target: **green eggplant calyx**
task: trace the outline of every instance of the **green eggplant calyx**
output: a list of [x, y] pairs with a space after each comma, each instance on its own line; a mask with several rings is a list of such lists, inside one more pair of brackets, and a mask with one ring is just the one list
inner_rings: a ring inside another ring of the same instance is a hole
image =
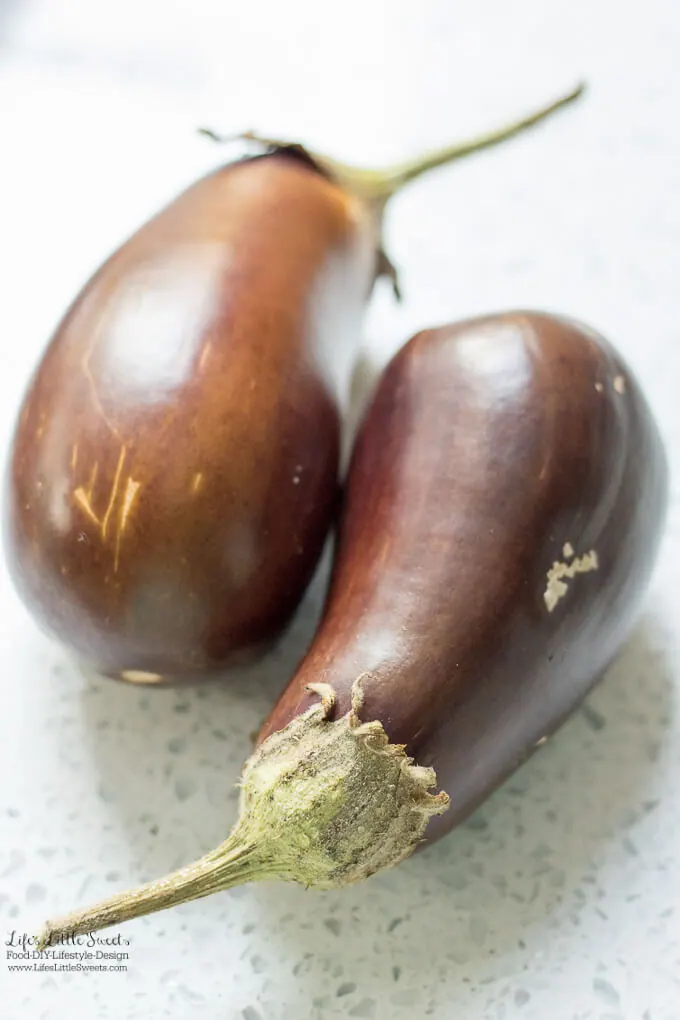
[[336, 694], [328, 684], [314, 684], [309, 687], [321, 700], [269, 737], [255, 751], [243, 768], [239, 818], [230, 836], [221, 845], [197, 861], [163, 878], [47, 924], [39, 940], [42, 948], [73, 935], [96, 930], [249, 882], [279, 878], [324, 890], [357, 882], [408, 857], [422, 840], [429, 818], [446, 810], [450, 802], [446, 793], [430, 793], [437, 783], [434, 769], [417, 766], [400, 745], [390, 743], [381, 721], [360, 722], [359, 713], [363, 703], [362, 676], [353, 684], [350, 711], [338, 719], [332, 718]]

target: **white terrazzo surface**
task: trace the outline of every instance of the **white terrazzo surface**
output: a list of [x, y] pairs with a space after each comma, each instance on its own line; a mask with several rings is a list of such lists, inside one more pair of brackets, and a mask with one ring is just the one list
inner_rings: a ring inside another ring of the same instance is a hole
[[[680, 401], [679, 5], [676, 0], [503, 0], [311, 4], [121, 1], [107, 5], [74, 0], [0, 0], [0, 444], [3, 454], [24, 384], [54, 323], [86, 277], [110, 249], [185, 184], [221, 158], [192, 128], [207, 121], [229, 131], [249, 126], [299, 137], [348, 159], [385, 162], [520, 112], [586, 75], [592, 85], [588, 101], [514, 144], [432, 177], [396, 200], [389, 221], [389, 246], [402, 271], [406, 302], [398, 309], [381, 286], [367, 323], [368, 361], [379, 362], [416, 328], [484, 310], [526, 305], [567, 312], [595, 325], [617, 342], [646, 387], [667, 441], [674, 472], [667, 538], [641, 623], [623, 655], [581, 712], [458, 832], [397, 870], [342, 893], [317, 894], [282, 885], [237, 890], [120, 928], [131, 941], [127, 973], [16, 973], [0, 963], [0, 1015], [8, 1020], [53, 1018], [249, 1020], [316, 1020], [351, 1017], [397, 1020], [676, 1020], [680, 1015], [680, 649]], [[317, 613], [320, 580], [277, 655], [229, 684], [190, 691], [146, 692], [87, 678], [37, 631], [14, 595], [3, 567], [0, 573], [0, 914], [3, 932], [35, 930], [45, 916], [173, 868], [221, 840], [235, 814], [234, 784], [252, 732], [306, 645]]]

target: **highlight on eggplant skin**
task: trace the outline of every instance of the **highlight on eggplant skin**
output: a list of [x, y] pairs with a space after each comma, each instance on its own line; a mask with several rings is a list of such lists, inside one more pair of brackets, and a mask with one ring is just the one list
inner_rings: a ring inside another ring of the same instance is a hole
[[283, 727], [311, 703], [306, 686], [321, 679], [335, 688], [338, 714], [347, 711], [353, 679], [363, 675], [366, 717], [381, 720], [391, 741], [403, 745], [419, 764], [435, 768], [439, 788], [450, 795], [451, 809], [431, 819], [425, 837], [435, 839], [462, 820], [563, 722], [602, 674], [630, 632], [655, 561], [664, 521], [668, 486], [666, 458], [656, 424], [632, 371], [612, 346], [595, 331], [564, 317], [520, 311], [485, 316], [419, 333], [396, 354], [383, 374], [359, 431], [349, 469], [332, 580], [322, 621], [309, 651], [263, 727], [260, 739]]

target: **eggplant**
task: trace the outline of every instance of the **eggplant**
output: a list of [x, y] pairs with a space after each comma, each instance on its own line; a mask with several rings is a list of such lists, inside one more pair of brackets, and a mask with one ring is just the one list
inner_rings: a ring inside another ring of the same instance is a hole
[[11, 450], [5, 512], [5, 539], [10, 572], [21, 597], [40, 625], [99, 673], [135, 683], [168, 684], [209, 676], [261, 654], [280, 635], [301, 600], [337, 511], [341, 408], [363, 310], [377, 274], [395, 274], [381, 247], [381, 217], [390, 195], [425, 171], [494, 144], [531, 125], [580, 94], [581, 88], [520, 121], [490, 134], [382, 172], [350, 168], [293, 144], [248, 136], [261, 150], [254, 156], [222, 167], [193, 185], [125, 242], [88, 282], [57, 329], [35, 373], [22, 406]]
[[47, 925], [42, 944], [67, 932], [90, 931], [249, 881], [279, 878], [325, 889], [355, 882], [396, 863], [459, 823], [562, 724], [605, 670], [630, 631], [655, 559], [664, 521], [668, 486], [666, 458], [655, 422], [629, 366], [599, 334], [566, 318], [521, 311], [483, 317], [419, 333], [390, 361], [369, 407], [353, 449], [329, 595], [323, 617], [310, 649], [263, 727], [257, 748], [243, 769], [240, 817], [227, 841], [192, 866]]

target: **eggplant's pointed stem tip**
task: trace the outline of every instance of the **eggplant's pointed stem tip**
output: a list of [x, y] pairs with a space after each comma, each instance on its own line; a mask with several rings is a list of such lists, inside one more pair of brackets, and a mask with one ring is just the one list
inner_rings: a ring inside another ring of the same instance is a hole
[[223, 141], [223, 136], [222, 136], [211, 128], [203, 126], [199, 126], [196, 130], [198, 134], [209, 139], [214, 142], [219, 143]]
[[251, 842], [244, 842], [244, 834], [237, 825], [231, 834], [219, 847], [195, 861], [165, 876], [102, 900], [85, 909], [79, 909], [47, 921], [39, 938], [39, 946], [43, 948], [67, 937], [82, 934], [87, 934], [218, 892], [246, 882], [259, 880], [264, 877], [261, 866]]
[[251, 129], [243, 131], [238, 131], [231, 134], [223, 134], [207, 126], [199, 126], [196, 130], [198, 134], [218, 144], [228, 144], [236, 142], [254, 142], [272, 146], [289, 144], [260, 136], [257, 132]]
[[250, 141], [257, 140], [256, 134], [252, 131], [248, 131], [236, 132], [232, 134], [222, 134], [207, 126], [199, 126], [196, 130], [198, 134], [211, 140], [219, 144], [226, 144], [238, 141]]
[[588, 90], [588, 82], [584, 79], [582, 79], [577, 82], [575, 86], [556, 101], [555, 106], [558, 107], [561, 105], [567, 105], [581, 98]]

